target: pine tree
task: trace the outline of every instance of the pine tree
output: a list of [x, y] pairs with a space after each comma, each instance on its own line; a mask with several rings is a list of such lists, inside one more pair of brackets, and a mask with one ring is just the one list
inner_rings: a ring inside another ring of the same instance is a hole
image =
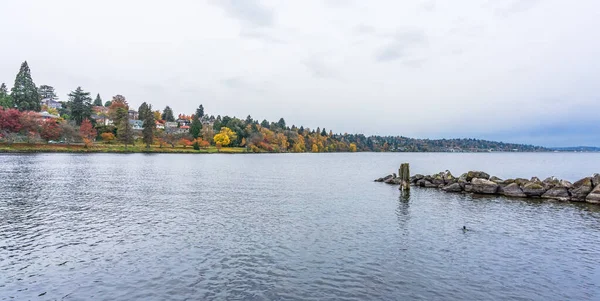
[[[142, 129], [143, 136], [143, 140], [146, 145], [146, 148], [150, 149], [150, 145], [153, 143], [154, 135], [154, 130], [156, 126], [154, 115], [152, 112], [152, 105], [146, 105], [145, 108], [140, 107], [139, 113], [140, 117], [143, 121], [143, 131]], [[141, 118], [142, 114], [142, 108], [144, 111], [144, 119]], [[146, 104], [145, 101], [142, 105]]]
[[104, 105], [104, 107], [110, 107], [112, 103], [112, 101], [108, 100], [110, 101], [106, 101]]
[[99, 94], [98, 93], [93, 103], [94, 106], [103, 106], [103, 103], [101, 98]]
[[192, 120], [190, 128], [190, 132], [194, 138], [198, 138], [202, 129], [202, 124], [200, 120], [204, 115], [204, 109], [202, 105], [200, 105], [196, 111], [195, 115]]
[[71, 119], [75, 121], [77, 125], [81, 125], [81, 122], [85, 119], [90, 119], [92, 111], [91, 108], [91, 98], [89, 97], [90, 93], [88, 92], [84, 92], [81, 87], [77, 87], [76, 90], [67, 95], [70, 97], [69, 102], [71, 102], [71, 113], [70, 115]]
[[321, 132], [321, 136], [327, 136], [327, 132], [325, 128], [323, 128], [323, 130]]
[[286, 123], [284, 119], [285, 118], [280, 118], [280, 119], [277, 124], [278, 127], [282, 129], [286, 129]]
[[37, 89], [31, 77], [31, 73], [28, 65], [26, 61], [22, 63], [20, 70], [15, 79], [14, 87], [11, 90], [11, 96], [16, 107], [21, 111], [31, 110], [32, 111], [40, 111], [41, 109], [40, 97]]
[[8, 91], [5, 83], [0, 84], [0, 107], [7, 109], [13, 108], [14, 106], [14, 102], [13, 104], [12, 98], [8, 93]]
[[46, 85], [42, 85], [38, 88], [38, 92], [39, 94], [41, 99], [50, 99], [54, 100], [58, 99], [56, 93], [55, 94], [55, 90], [52, 86]]
[[175, 120], [172, 109], [168, 106], [166, 106], [165, 109], [164, 109], [161, 117], [162, 119], [163, 120], [167, 122], [174, 122]]
[[197, 110], [196, 108], [196, 114], [197, 118], [201, 119], [204, 115], [204, 109], [202, 103]]
[[116, 110], [116, 118], [115, 119], [119, 120], [117, 131], [117, 136], [119, 140], [126, 146], [129, 144], [134, 145], [133, 132], [133, 128], [129, 122], [127, 109], [121, 107]]
[[265, 119], [265, 121], [264, 119], [261, 123], [261, 125], [263, 128], [267, 128], [267, 130], [270, 126], [269, 122]]
[[138, 119], [141, 120], [145, 120], [146, 114], [152, 114], [152, 112], [148, 110], [149, 107], [147, 103], [145, 102], [143, 102], [138, 109]]

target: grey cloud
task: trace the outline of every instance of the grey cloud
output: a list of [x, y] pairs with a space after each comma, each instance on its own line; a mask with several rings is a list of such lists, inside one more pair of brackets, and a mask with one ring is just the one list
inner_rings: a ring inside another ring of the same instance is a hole
[[427, 37], [423, 31], [419, 30], [398, 31], [396, 34], [390, 35], [391, 41], [386, 45], [377, 51], [375, 55], [375, 61], [382, 62], [391, 61], [409, 56], [412, 50], [424, 47], [428, 44]]
[[303, 62], [304, 65], [313, 76], [317, 78], [338, 78], [338, 73], [330, 66], [325, 62], [323, 58], [316, 55], [314, 55], [309, 58]]
[[496, 14], [505, 17], [517, 13], [529, 10], [539, 3], [539, 0], [514, 0], [506, 5], [501, 6], [496, 8]]
[[274, 35], [263, 30], [254, 29], [242, 28], [239, 35], [243, 38], [252, 39], [262, 41], [268, 43], [279, 44], [283, 44], [287, 43], [285, 41], [274, 36]]
[[211, 3], [220, 7], [231, 17], [237, 19], [245, 25], [260, 27], [273, 27], [275, 18], [272, 10], [264, 6], [257, 0], [215, 0]]
[[421, 9], [425, 10], [430, 12], [435, 10], [436, 6], [436, 0], [426, 0], [428, 1], [423, 1], [421, 4]]

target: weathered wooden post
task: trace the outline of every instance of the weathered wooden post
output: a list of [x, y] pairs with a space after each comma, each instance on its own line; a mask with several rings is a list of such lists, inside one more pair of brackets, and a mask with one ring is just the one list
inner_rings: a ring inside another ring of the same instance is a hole
[[400, 190], [405, 191], [403, 190], [409, 191], [410, 189], [410, 177], [409, 164], [407, 163], [402, 163], [399, 170], [399, 175], [401, 183], [400, 188]]

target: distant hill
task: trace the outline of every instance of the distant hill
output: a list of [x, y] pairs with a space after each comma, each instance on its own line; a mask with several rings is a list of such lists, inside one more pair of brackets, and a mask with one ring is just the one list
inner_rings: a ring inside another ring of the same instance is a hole
[[554, 147], [549, 149], [556, 151], [573, 152], [600, 152], [600, 147], [584, 146], [577, 146], [573, 147]]
[[[551, 150], [544, 147], [529, 145], [508, 143], [475, 139], [417, 139], [413, 138], [388, 136], [384, 137], [380, 136], [370, 136], [363, 141], [357, 138], [359, 145], [364, 145], [366, 150], [376, 151], [417, 152], [546, 152]], [[356, 135], [358, 138], [362, 135]]]

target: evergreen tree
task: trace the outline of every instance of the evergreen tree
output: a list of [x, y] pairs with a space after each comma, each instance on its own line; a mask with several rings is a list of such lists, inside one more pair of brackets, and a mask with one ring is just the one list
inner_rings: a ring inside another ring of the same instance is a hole
[[261, 127], [269, 129], [268, 128], [270, 127], [269, 123], [266, 119], [261, 122]]
[[108, 100], [110, 101], [106, 101], [104, 105], [104, 107], [110, 107], [112, 103], [112, 101]]
[[52, 86], [46, 85], [42, 85], [38, 88], [38, 92], [39, 94], [41, 99], [50, 99], [54, 100], [58, 99], [56, 93], [55, 94], [55, 90]]
[[20, 70], [15, 79], [14, 85], [11, 91], [11, 96], [14, 103], [17, 108], [21, 111], [31, 110], [32, 111], [40, 111], [41, 109], [40, 97], [37, 89], [31, 77], [31, 73], [28, 65], [26, 61], [22, 63]]
[[7, 109], [14, 108], [14, 104], [11, 97], [8, 93], [8, 91], [5, 83], [0, 84], [0, 107]]
[[[150, 149], [150, 145], [153, 143], [154, 135], [154, 130], [156, 126], [154, 114], [152, 112], [152, 105], [146, 105], [144, 109], [142, 106], [147, 103], [144, 102], [140, 108], [139, 115], [140, 113], [140, 119], [143, 120], [143, 131], [142, 129], [143, 136], [143, 140], [146, 145], [146, 148]], [[141, 118], [142, 114], [142, 108], [144, 111], [144, 119]]]
[[71, 119], [75, 121], [77, 125], [81, 125], [81, 122], [85, 119], [90, 119], [92, 111], [91, 108], [91, 100], [89, 92], [84, 92], [81, 87], [77, 87], [76, 90], [68, 94], [71, 105], [71, 113], [70, 115]]
[[325, 128], [323, 128], [323, 130], [321, 132], [321, 136], [327, 136], [327, 132]]
[[138, 119], [141, 120], [145, 120], [146, 114], [152, 114], [152, 113], [149, 109], [149, 107], [147, 103], [145, 102], [143, 102], [138, 109]]
[[277, 124], [278, 127], [282, 129], [286, 129], [286, 123], [284, 119], [285, 118], [280, 118], [280, 119]]
[[305, 129], [304, 128], [302, 125], [299, 129], [298, 133], [300, 134], [304, 134]]
[[213, 129], [217, 132], [219, 132], [222, 126], [222, 120], [220, 115], [218, 115], [214, 122], [213, 127]]
[[248, 115], [245, 121], [245, 124], [248, 125], [253, 123], [253, 119], [252, 119], [251, 115]]
[[168, 106], [166, 106], [165, 109], [164, 109], [161, 117], [162, 119], [163, 120], [167, 122], [174, 122], [175, 120], [174, 115], [172, 109]]
[[102, 100], [99, 94], [100, 93], [98, 93], [93, 103], [94, 106], [102, 106], [103, 104]]
[[204, 109], [202, 103], [197, 110], [196, 108], [196, 117], [200, 119], [204, 116]]
[[119, 121], [117, 129], [117, 139], [127, 146], [129, 144], [133, 145], [134, 143], [133, 132], [133, 128], [129, 122], [127, 109], [121, 107], [116, 110], [116, 116]]
[[202, 124], [197, 116], [193, 116], [193, 119], [190, 126], [190, 131], [191, 135], [195, 138], [198, 138], [202, 129]]

